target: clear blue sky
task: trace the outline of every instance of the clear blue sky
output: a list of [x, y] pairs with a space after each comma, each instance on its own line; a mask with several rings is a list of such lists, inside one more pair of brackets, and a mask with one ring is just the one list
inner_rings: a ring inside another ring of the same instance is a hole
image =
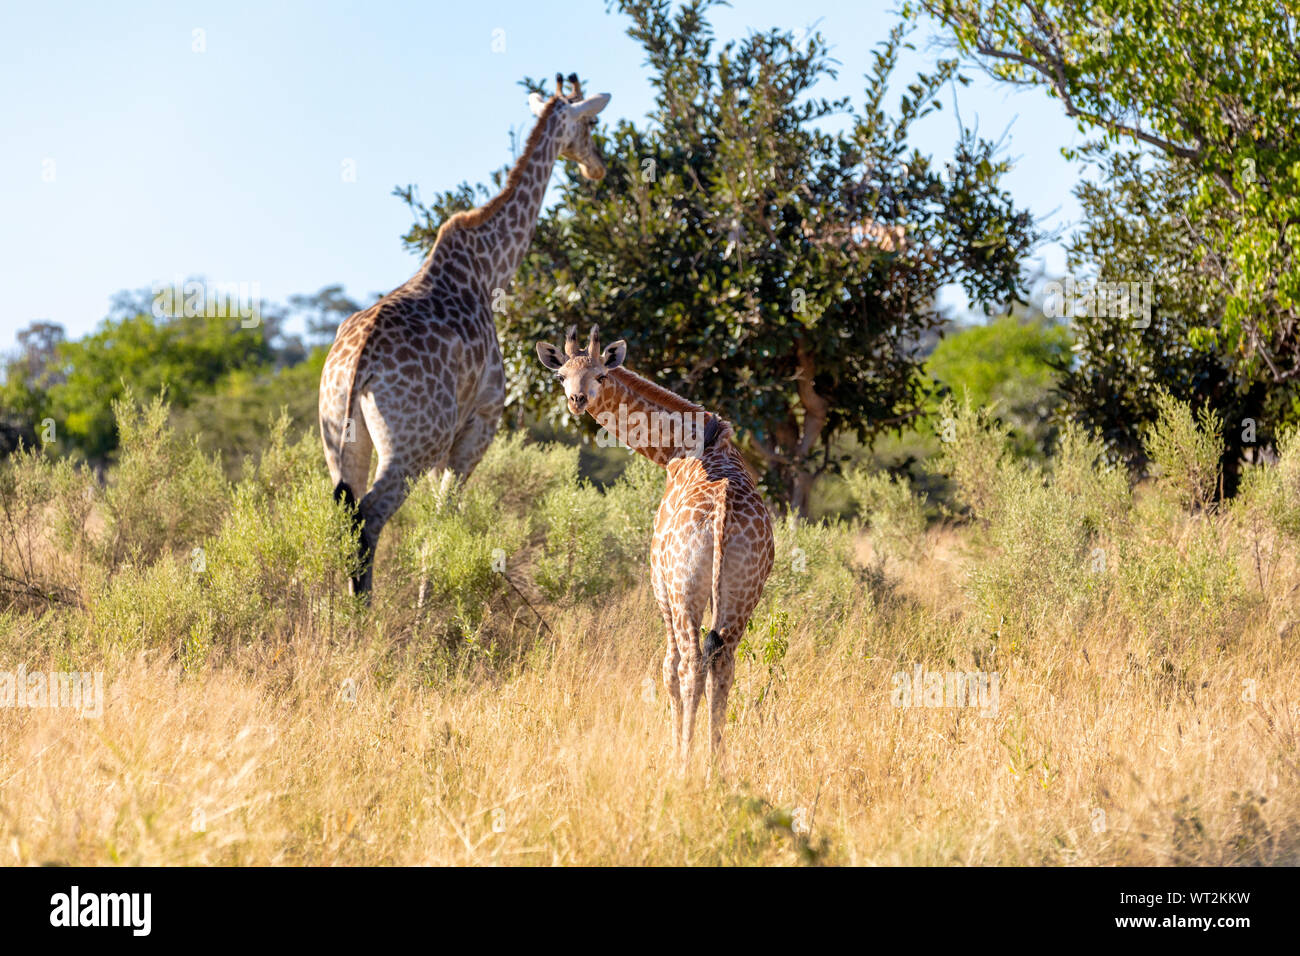
[[[0, 278], [3, 288], [0, 351], [12, 348], [16, 331], [37, 318], [62, 323], [73, 337], [89, 332], [105, 316], [113, 293], [181, 276], [201, 275], [212, 281], [258, 283], [267, 302], [339, 282], [361, 301], [401, 284], [418, 265], [398, 239], [411, 223], [407, 208], [389, 193], [398, 184], [415, 183], [426, 197], [465, 180], [477, 182], [510, 160], [510, 131], [527, 131], [531, 118], [518, 79], [576, 70], [592, 90], [613, 94], [607, 117], [643, 118], [652, 103], [642, 54], [601, 0], [554, 2], [403, 2], [23, 3], [0, 0]], [[1018, 165], [1007, 183], [1014, 196], [1050, 227], [1069, 227], [1079, 215], [1070, 190], [1081, 174], [1058, 150], [1081, 138], [1046, 94], [995, 85], [971, 67], [972, 84], [956, 93], [963, 120], [993, 138], [1009, 127], [1007, 153]], [[797, 30], [815, 23], [831, 41], [842, 68], [825, 93], [860, 96], [871, 53], [897, 19], [895, 0], [742, 0], [714, 15], [719, 40], [776, 25]], [[919, 126], [913, 143], [941, 160], [949, 156], [958, 130], [949, 92], [944, 109]], [[930, 44], [935, 28], [922, 21], [896, 80], [905, 81], [940, 55]], [[1050, 268], [1063, 269], [1062, 249], [1056, 244], [1041, 250]], [[343, 181], [346, 160], [355, 163], [356, 182]], [[194, 52], [195, 30], [201, 30], [206, 51]], [[495, 30], [506, 47], [494, 53]]]

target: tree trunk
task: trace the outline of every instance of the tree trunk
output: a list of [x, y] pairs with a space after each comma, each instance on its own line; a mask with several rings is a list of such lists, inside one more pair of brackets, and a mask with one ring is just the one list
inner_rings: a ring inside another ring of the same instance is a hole
[[809, 468], [809, 458], [821, 437], [828, 418], [829, 404], [814, 388], [815, 365], [812, 357], [801, 342], [797, 348], [798, 365], [795, 378], [799, 397], [804, 413], [799, 444], [794, 460], [791, 507], [802, 518], [807, 518], [812, 485], [819, 474]]
[[797, 348], [797, 364], [794, 379], [803, 413], [802, 421], [797, 420], [792, 410], [786, 420], [773, 429], [771, 447], [755, 439], [755, 446], [770, 468], [779, 474], [786, 493], [785, 507], [803, 518], [807, 518], [812, 488], [822, 470], [810, 466], [813, 450], [821, 439], [829, 414], [829, 403], [814, 388], [815, 364], [801, 343]]
[[807, 519], [811, 491], [817, 475], [812, 472], [800, 470], [793, 471], [792, 491], [790, 502], [790, 509], [802, 519]]

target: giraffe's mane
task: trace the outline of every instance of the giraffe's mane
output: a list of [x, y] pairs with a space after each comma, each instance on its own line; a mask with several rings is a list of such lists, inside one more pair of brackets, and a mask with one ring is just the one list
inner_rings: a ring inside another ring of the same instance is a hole
[[619, 367], [611, 370], [615, 380], [636, 396], [674, 412], [692, 413], [707, 412], [704, 408], [663, 387], [656, 384], [624, 367]]
[[459, 212], [447, 219], [439, 229], [435, 245], [447, 234], [455, 230], [478, 226], [494, 215], [516, 190], [530, 158], [540, 142], [550, 117], [557, 105], [563, 101], [559, 95], [553, 95], [545, 104], [519, 158], [509, 173], [504, 187], [497, 195], [484, 205], [470, 210]]

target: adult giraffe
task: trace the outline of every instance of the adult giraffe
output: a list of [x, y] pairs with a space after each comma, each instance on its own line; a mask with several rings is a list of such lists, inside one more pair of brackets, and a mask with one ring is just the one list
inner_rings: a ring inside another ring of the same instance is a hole
[[[711, 748], [716, 758], [721, 750], [728, 695], [733, 682], [735, 652], [774, 563], [774, 540], [770, 513], [731, 437], [731, 424], [623, 367], [627, 346], [621, 339], [601, 351], [598, 330], [593, 325], [586, 350], [579, 346], [576, 326], [569, 328], [564, 351], [543, 341], [536, 344], [541, 363], [559, 374], [571, 414], [588, 413], [620, 441], [667, 470], [666, 490], [656, 514], [651, 550], [652, 586], [669, 634], [662, 672], [671, 705], [675, 748], [683, 765], [689, 756], [696, 712], [702, 691], [708, 691]], [[701, 651], [700, 632], [704, 609], [712, 602], [712, 622]]]
[[[324, 365], [319, 396], [320, 429], [336, 499], [354, 507], [360, 531], [360, 572], [349, 585], [353, 594], [367, 594], [371, 588], [375, 548], [382, 528], [406, 499], [409, 481], [435, 469], [447, 469], [463, 480], [476, 466], [496, 432], [504, 404], [505, 386], [503, 363], [493, 317], [493, 304], [503, 296], [530, 242], [548, 181], [557, 156], [577, 162], [584, 178], [599, 181], [605, 174], [604, 162], [591, 136], [596, 117], [609, 101], [608, 93], [583, 98], [576, 75], [569, 74], [571, 92], [565, 96], [562, 76], [556, 75], [556, 94], [547, 101], [534, 92], [529, 99], [537, 121], [501, 192], [484, 206], [452, 216], [441, 226], [433, 248], [413, 278], [368, 308], [343, 321]], [[379, 455], [374, 483], [366, 493], [372, 450]]]

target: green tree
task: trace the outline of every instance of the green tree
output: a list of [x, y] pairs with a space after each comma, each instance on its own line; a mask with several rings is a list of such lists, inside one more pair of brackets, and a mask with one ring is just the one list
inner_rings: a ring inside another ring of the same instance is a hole
[[973, 407], [991, 405], [1010, 428], [1017, 450], [1021, 455], [1042, 454], [1051, 436], [1050, 419], [1058, 398], [1054, 391], [1060, 377], [1059, 366], [1069, 361], [1071, 341], [1070, 329], [1035, 312], [1024, 314], [1007, 313], [981, 325], [969, 326], [948, 334], [940, 341], [926, 363], [926, 372], [958, 397], [968, 397]]
[[[936, 95], [958, 77], [955, 61], [944, 61], [905, 87], [893, 116], [885, 108], [886, 91], [905, 32], [897, 27], [875, 54], [863, 105], [817, 96], [817, 83], [835, 70], [824, 38], [817, 33], [800, 40], [777, 28], [717, 47], [706, 14], [713, 3], [695, 0], [674, 11], [668, 0], [618, 3], [646, 56], [657, 100], [647, 125], [621, 122], [601, 139], [609, 171], [598, 186], [567, 180], [556, 207], [543, 216], [499, 322], [513, 401], [555, 410], [553, 382], [536, 361], [532, 345], [571, 324], [600, 323], [607, 339], [628, 337], [631, 366], [738, 423], [771, 493], [802, 513], [816, 478], [837, 464], [830, 450], [835, 436], [849, 432], [864, 440], [918, 415], [925, 401], [919, 344], [940, 322], [933, 302], [940, 287], [958, 281], [974, 301], [1004, 304], [1022, 292], [1020, 261], [1036, 239], [1030, 218], [998, 186], [1007, 166], [992, 144], [964, 134], [946, 171], [906, 144], [911, 123], [940, 107]], [[464, 185], [424, 206], [409, 189], [402, 192], [418, 217], [406, 241], [426, 250], [446, 214], [471, 203], [481, 192]]]
[[92, 461], [103, 461], [117, 446], [117, 433], [112, 404], [130, 389], [139, 397], [154, 397], [166, 387], [168, 401], [182, 409], [233, 369], [252, 367], [267, 362], [272, 354], [260, 328], [242, 329], [240, 319], [173, 316], [158, 318], [146, 312], [121, 318], [107, 318], [95, 332], [79, 340], [59, 342], [51, 372], [59, 379], [46, 389], [41, 381], [6, 381], [6, 387], [30, 389], [32, 407], [28, 412], [34, 419], [53, 418], [60, 447], [79, 451]]
[[173, 410], [173, 424], [177, 434], [197, 438], [198, 447], [209, 455], [219, 452], [229, 477], [236, 478], [241, 474], [244, 461], [250, 458], [255, 460], [270, 438], [270, 425], [284, 415], [286, 432], [294, 438], [317, 425], [319, 383], [328, 348], [323, 346], [313, 350], [303, 362], [285, 367], [266, 365], [236, 368], [227, 373], [207, 390], [195, 395], [187, 407]]
[[63, 379], [58, 362], [58, 348], [67, 339], [62, 325], [37, 320], [17, 333], [18, 352], [4, 363], [0, 385], [0, 458], [10, 454], [21, 444], [33, 448], [37, 442], [36, 423], [41, 419], [39, 414], [44, 402], [45, 390]]
[[1235, 493], [1242, 457], [1253, 445], [1270, 445], [1281, 423], [1294, 418], [1294, 383], [1277, 383], [1255, 376], [1229, 356], [1192, 345], [1194, 330], [1224, 313], [1225, 293], [1213, 274], [1216, 264], [1206, 256], [1186, 217], [1195, 187], [1195, 175], [1181, 164], [1156, 162], [1136, 152], [1096, 156], [1099, 174], [1094, 181], [1083, 179], [1074, 190], [1083, 210], [1083, 223], [1067, 247], [1070, 267], [1110, 276], [1154, 275], [1151, 323], [1143, 328], [1124, 316], [1082, 315], [1072, 319], [1075, 343], [1071, 361], [1061, 363], [1062, 413], [1081, 422], [1103, 439], [1112, 457], [1141, 472], [1148, 465], [1143, 432], [1157, 420], [1163, 392], [1199, 411], [1214, 408], [1226, 424], [1223, 470], [1225, 494]]
[[[1182, 177], [1180, 223], [1210, 267], [1197, 272], [1205, 281], [1207, 296], [1222, 297], [1222, 308], [1203, 312], [1185, 330], [1189, 345], [1217, 351], [1242, 383], [1260, 378], [1282, 384], [1300, 377], [1300, 260], [1300, 139], [1300, 51], [1295, 4], [1284, 0], [1064, 0], [1053, 2], [994, 0], [919, 0], [910, 5], [925, 9], [946, 24], [960, 49], [975, 56], [996, 76], [1014, 83], [1044, 85], [1085, 132], [1100, 133], [1103, 148], [1138, 145], [1176, 166]], [[1159, 272], [1157, 283], [1175, 278]]]
[[147, 288], [118, 292], [109, 316], [94, 333], [74, 342], [66, 341], [61, 326], [38, 322], [18, 334], [19, 352], [6, 363], [0, 389], [0, 456], [13, 448], [19, 439], [34, 445], [42, 419], [54, 419], [57, 450], [78, 452], [96, 463], [103, 462], [119, 445], [112, 404], [128, 390], [147, 402], [165, 390], [177, 432], [195, 438], [206, 452], [223, 452], [222, 461], [235, 476], [245, 456], [265, 443], [267, 422], [285, 412], [294, 431], [314, 425], [319, 377], [327, 349], [319, 346], [309, 352], [299, 336], [286, 330], [291, 319], [301, 317], [310, 336], [331, 338], [339, 318], [359, 308], [337, 285], [327, 286], [315, 294], [290, 296], [289, 306], [259, 302], [256, 324], [239, 317], [201, 314], [187, 315], [185, 284], [167, 297]]

